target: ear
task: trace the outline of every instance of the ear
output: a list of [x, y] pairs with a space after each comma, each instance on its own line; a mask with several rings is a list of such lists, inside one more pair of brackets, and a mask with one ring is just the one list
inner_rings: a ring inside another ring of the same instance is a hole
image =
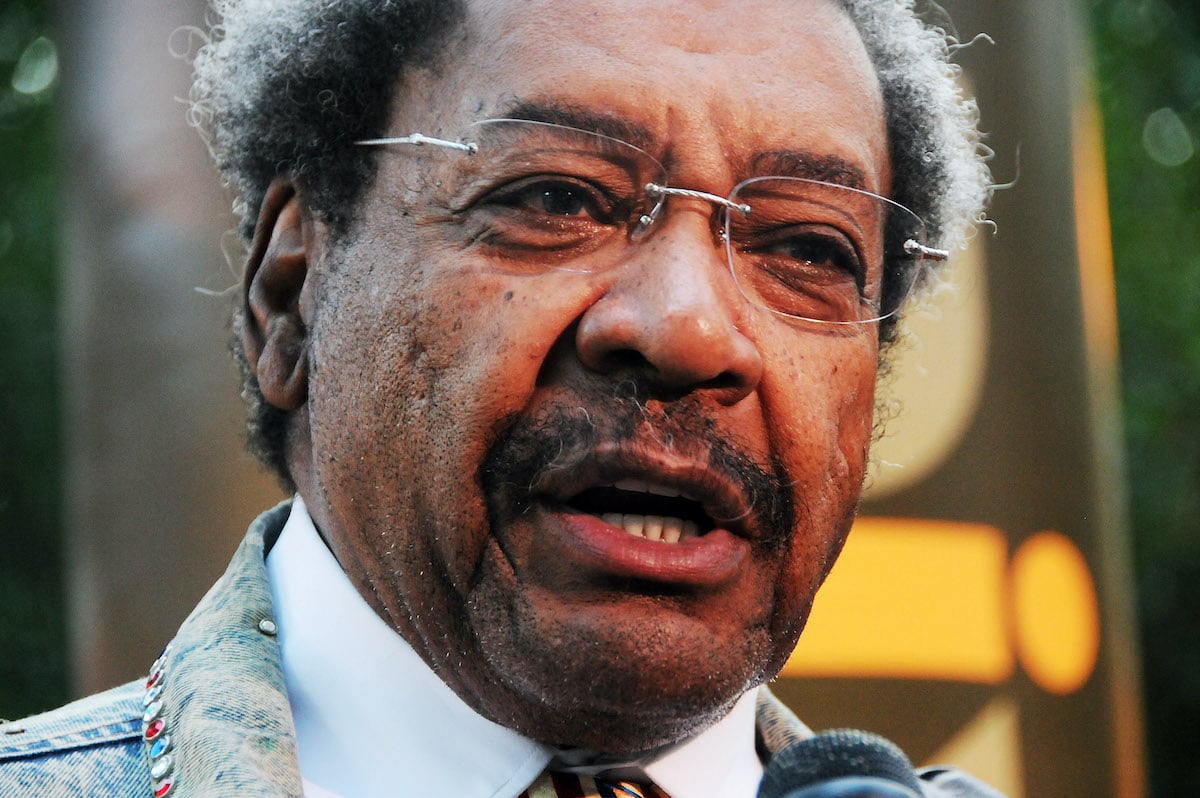
[[290, 180], [277, 178], [268, 188], [261, 207], [245, 270], [243, 285], [244, 309], [241, 337], [247, 359], [266, 401], [285, 411], [298, 410], [307, 400], [308, 354], [308, 317], [302, 299], [314, 248], [315, 226], [309, 211]]

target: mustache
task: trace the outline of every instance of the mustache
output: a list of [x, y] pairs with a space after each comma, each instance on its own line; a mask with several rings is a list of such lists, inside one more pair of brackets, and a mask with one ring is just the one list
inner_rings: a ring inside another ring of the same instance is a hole
[[686, 456], [738, 485], [749, 504], [754, 523], [764, 532], [764, 541], [786, 542], [795, 526], [796, 511], [789, 480], [781, 463], [772, 455], [769, 467], [762, 467], [736, 443], [720, 433], [714, 420], [694, 398], [685, 398], [653, 408], [619, 387], [614, 393], [577, 394], [575, 402], [557, 402], [530, 413], [517, 413], [507, 418], [482, 463], [480, 477], [491, 520], [526, 512], [537, 498], [537, 487], [547, 474], [579, 465], [599, 450], [663, 451]]

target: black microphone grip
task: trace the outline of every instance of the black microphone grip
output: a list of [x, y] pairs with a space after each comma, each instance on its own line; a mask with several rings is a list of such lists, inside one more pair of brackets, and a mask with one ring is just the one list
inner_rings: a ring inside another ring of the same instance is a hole
[[788, 746], [768, 762], [757, 798], [922, 798], [922, 790], [909, 760], [899, 748], [884, 738], [862, 731], [845, 729], [826, 732]]

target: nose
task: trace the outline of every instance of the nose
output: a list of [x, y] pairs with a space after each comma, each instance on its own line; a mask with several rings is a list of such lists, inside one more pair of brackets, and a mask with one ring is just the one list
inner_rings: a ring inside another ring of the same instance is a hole
[[762, 375], [762, 359], [757, 345], [737, 324], [747, 311], [747, 303], [735, 286], [723, 253], [714, 243], [710, 227], [699, 214], [683, 214], [632, 249], [629, 260], [617, 268], [617, 277], [607, 292], [583, 313], [576, 331], [576, 349], [584, 365], [592, 371], [641, 377], [662, 390], [679, 393], [708, 390], [723, 404], [735, 404], [756, 388]]

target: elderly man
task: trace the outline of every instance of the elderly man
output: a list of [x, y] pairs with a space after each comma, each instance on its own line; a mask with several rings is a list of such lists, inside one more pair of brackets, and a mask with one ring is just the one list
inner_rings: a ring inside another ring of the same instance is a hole
[[[665, 794], [680, 798], [755, 795], [765, 764], [780, 747], [809, 733], [762, 687], [785, 663], [854, 518], [872, 437], [877, 367], [907, 291], [970, 230], [988, 190], [971, 105], [958, 95], [944, 37], [919, 23], [906, 0], [761, 0], [730, 2], [222, 0], [213, 37], [198, 58], [195, 102], [217, 160], [238, 194], [249, 248], [238, 328], [255, 449], [297, 496], [256, 521], [228, 571], [141, 682], [8, 727], [0, 793], [109, 795], [513, 796]], [[990, 794], [957, 773], [923, 773], [925, 794]]]

